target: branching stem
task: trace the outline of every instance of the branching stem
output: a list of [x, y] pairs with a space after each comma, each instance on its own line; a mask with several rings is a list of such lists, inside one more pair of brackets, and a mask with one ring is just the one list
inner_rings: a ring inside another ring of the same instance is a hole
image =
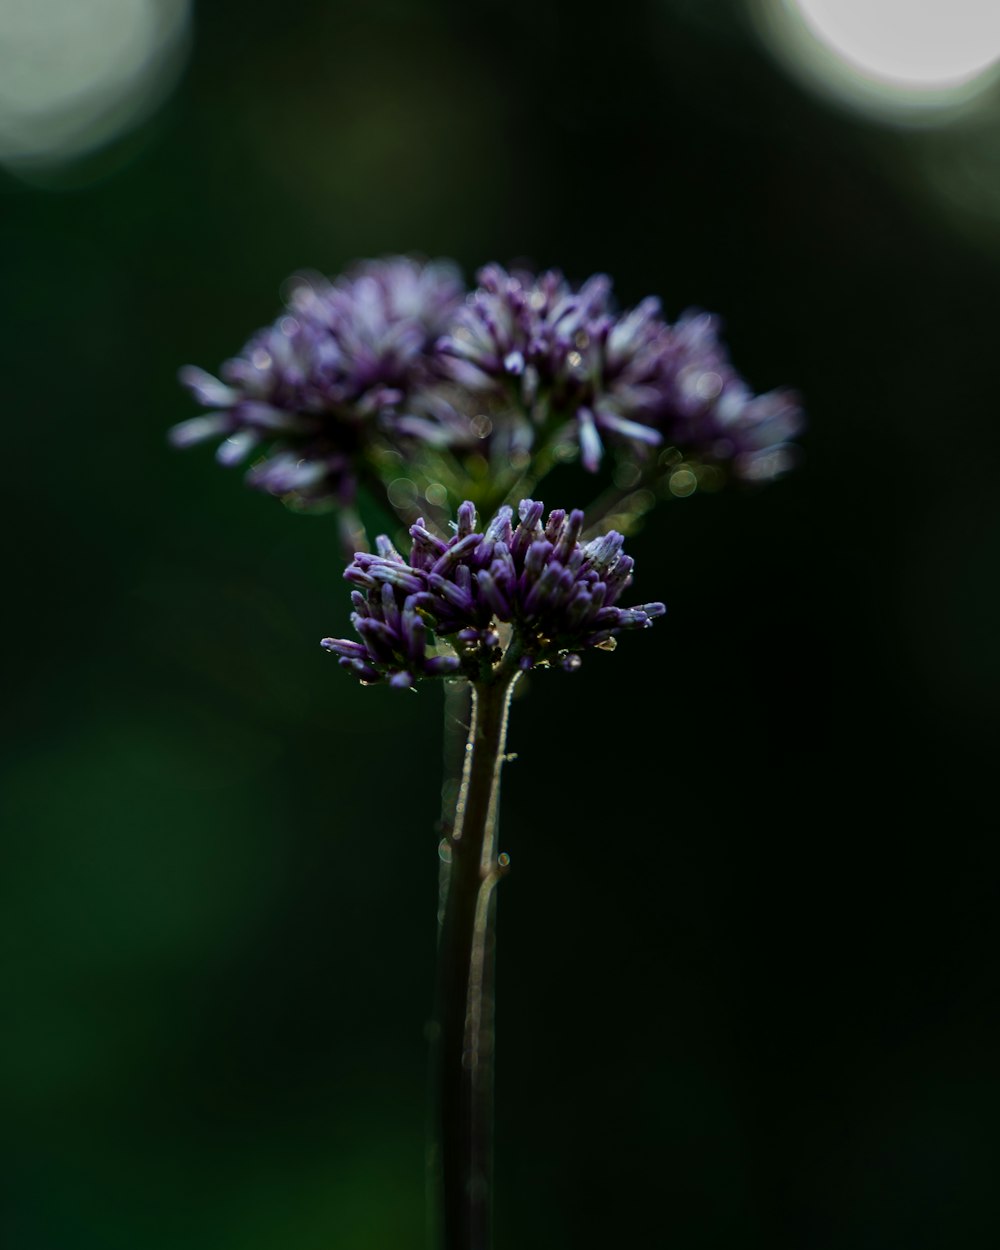
[[512, 648], [498, 670], [473, 685], [473, 710], [453, 831], [442, 843], [442, 854], [450, 860], [439, 939], [436, 1026], [436, 1064], [442, 1246], [447, 1250], [489, 1250], [491, 1239], [493, 1100], [493, 997], [494, 887], [504, 872], [495, 851], [500, 779], [505, 753], [509, 703], [519, 672]]

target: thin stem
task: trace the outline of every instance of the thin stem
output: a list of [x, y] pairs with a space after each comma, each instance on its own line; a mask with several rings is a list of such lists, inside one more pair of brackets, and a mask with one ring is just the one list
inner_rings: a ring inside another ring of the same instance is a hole
[[493, 984], [492, 969], [495, 909], [492, 895], [503, 870], [495, 854], [500, 776], [504, 759], [509, 705], [518, 672], [512, 652], [499, 671], [473, 685], [473, 712], [453, 832], [441, 845], [450, 863], [439, 941], [436, 1027], [442, 1243], [445, 1250], [489, 1250], [491, 1243], [492, 1140], [493, 1126]]
[[612, 518], [627, 532], [630, 527], [644, 516], [656, 502], [656, 495], [652, 492], [655, 485], [655, 474], [647, 471], [640, 479], [627, 488], [609, 488], [586, 510], [584, 531], [587, 535], [603, 530]]
[[367, 534], [356, 505], [352, 503], [341, 508], [338, 514], [338, 528], [342, 553], [346, 563], [350, 564], [357, 552], [366, 552], [370, 550]]
[[[472, 722], [472, 687], [467, 680], [454, 679], [443, 682], [443, 730], [441, 808], [438, 828], [441, 835], [439, 846], [440, 861], [438, 880], [437, 935], [440, 944], [448, 898], [453, 836], [456, 822], [456, 812], [467, 756], [465, 749]], [[429, 1118], [427, 1128], [426, 1186], [427, 1247], [437, 1247], [441, 1241], [441, 1127], [439, 1119], [441, 1004], [436, 1002], [434, 1019], [429, 1023], [428, 1036], [431, 1046], [427, 1108]]]
[[456, 826], [456, 816], [468, 756], [465, 747], [470, 735], [472, 720], [472, 687], [467, 680], [444, 681], [444, 721], [443, 730], [441, 808], [439, 826], [442, 837], [440, 845], [443, 851], [439, 877], [438, 934], [443, 926], [447, 899], [453, 837]]

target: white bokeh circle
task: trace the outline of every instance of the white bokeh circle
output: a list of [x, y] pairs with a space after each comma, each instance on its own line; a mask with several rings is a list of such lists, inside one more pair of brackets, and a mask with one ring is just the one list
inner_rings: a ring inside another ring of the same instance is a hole
[[54, 165], [86, 154], [142, 120], [173, 85], [183, 65], [190, 19], [190, 0], [4, 0], [0, 6], [0, 163], [12, 166]]
[[1000, 54], [1000, 0], [758, 0], [755, 8], [767, 40], [790, 68], [811, 86], [871, 112], [906, 121], [930, 120], [963, 107], [996, 78]]

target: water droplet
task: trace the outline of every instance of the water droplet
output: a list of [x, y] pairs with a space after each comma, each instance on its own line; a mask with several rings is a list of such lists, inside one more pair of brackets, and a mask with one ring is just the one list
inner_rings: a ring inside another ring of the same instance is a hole
[[614, 470], [614, 482], [621, 489], [629, 489], [639, 481], [641, 474], [639, 466], [634, 461], [626, 460], [618, 463]]
[[677, 497], [682, 498], [692, 495], [697, 487], [697, 476], [688, 468], [682, 467], [675, 470], [671, 475], [668, 482], [670, 493]]
[[705, 465], [699, 469], [699, 488], [710, 493], [721, 489], [725, 482], [725, 475], [722, 470], [715, 466]]
[[447, 864], [452, 862], [453, 854], [452, 846], [448, 838], [442, 838], [438, 846], [438, 854], [441, 861]]
[[390, 501], [395, 507], [410, 507], [415, 501], [417, 491], [415, 485], [409, 478], [401, 477], [391, 482], [387, 489], [387, 494]]
[[510, 855], [503, 851], [498, 857], [497, 864], [502, 869], [507, 869], [510, 865]]
[[723, 389], [723, 378], [716, 372], [706, 372], [699, 377], [694, 388], [700, 398], [707, 400], [717, 397]]

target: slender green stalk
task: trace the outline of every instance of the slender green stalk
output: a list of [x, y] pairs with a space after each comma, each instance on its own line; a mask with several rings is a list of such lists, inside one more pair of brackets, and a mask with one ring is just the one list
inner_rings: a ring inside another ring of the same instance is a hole
[[648, 471], [627, 488], [609, 487], [585, 512], [585, 534], [603, 532], [612, 517], [625, 533], [654, 506], [657, 500], [654, 490], [656, 480], [654, 471]]
[[491, 1215], [493, 1110], [493, 953], [495, 910], [493, 891], [504, 870], [495, 853], [500, 776], [504, 759], [509, 705], [517, 674], [515, 657], [511, 654], [497, 672], [474, 684], [472, 721], [465, 750], [465, 765], [455, 813], [455, 828], [442, 842], [442, 855], [449, 863], [439, 939], [435, 1055], [437, 1089], [441, 1243], [445, 1250], [489, 1250], [491, 1243]]
[[[465, 748], [472, 722], [472, 685], [467, 681], [458, 679], [443, 682], [443, 721], [441, 809], [438, 827], [441, 834], [438, 889], [437, 930], [439, 944], [446, 911], [452, 854], [452, 839], [456, 823], [456, 813], [467, 756]], [[426, 1245], [437, 1248], [442, 1239], [440, 1226], [442, 1214], [441, 1135], [439, 1098], [440, 1078], [440, 1003], [435, 1003], [435, 1019], [430, 1022], [428, 1036], [431, 1046], [431, 1060], [429, 1068], [426, 1199], [427, 1231]]]

